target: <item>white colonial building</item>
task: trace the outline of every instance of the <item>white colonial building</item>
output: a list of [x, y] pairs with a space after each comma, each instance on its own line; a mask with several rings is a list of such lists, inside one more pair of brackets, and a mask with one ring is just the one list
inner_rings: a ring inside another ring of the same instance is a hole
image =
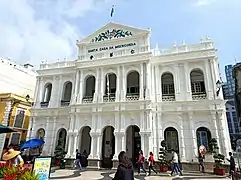
[[77, 43], [79, 57], [74, 61], [66, 61], [49, 64], [41, 64], [37, 85], [36, 103], [32, 110], [33, 120], [29, 133], [29, 138], [38, 137], [44, 138], [46, 143], [43, 150], [44, 155], [53, 155], [56, 146], [61, 138], [69, 158], [75, 158], [75, 150], [79, 149], [82, 153], [85, 149], [89, 155], [89, 162], [93, 165], [108, 166], [110, 161], [116, 159], [119, 152], [124, 149], [134, 160], [139, 150], [143, 150], [146, 156], [151, 151], [157, 156], [161, 141], [166, 140], [168, 149], [175, 149], [179, 154], [182, 162], [189, 162], [196, 161], [198, 148], [202, 143], [208, 150], [210, 138], [216, 138], [220, 148], [220, 152], [227, 156], [231, 149], [225, 110], [225, 102], [220, 92], [218, 97], [216, 91], [216, 82], [220, 79], [217, 54], [213, 43], [208, 37], [197, 44], [189, 45], [175, 45], [171, 48], [163, 51], [156, 48], [151, 51], [150, 42], [150, 30], [145, 30], [114, 23], [110, 23]]

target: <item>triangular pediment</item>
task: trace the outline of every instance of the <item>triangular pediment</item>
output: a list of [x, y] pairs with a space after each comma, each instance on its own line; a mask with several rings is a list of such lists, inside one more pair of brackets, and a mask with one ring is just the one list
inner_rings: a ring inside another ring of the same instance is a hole
[[150, 30], [146, 29], [142, 29], [124, 25], [116, 23], [111, 22], [109, 23], [92, 34], [81, 40], [80, 43], [89, 43], [100, 42], [113, 39], [122, 38], [138, 35], [136, 34], [145, 34], [150, 33]]

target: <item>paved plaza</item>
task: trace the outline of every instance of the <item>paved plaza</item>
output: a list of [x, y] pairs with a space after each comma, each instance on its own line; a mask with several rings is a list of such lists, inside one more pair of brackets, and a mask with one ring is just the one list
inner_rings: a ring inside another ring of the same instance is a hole
[[[114, 176], [115, 171], [111, 170], [107, 170], [93, 171], [89, 170], [85, 171], [71, 170], [57, 170], [53, 173], [51, 173], [51, 179], [60, 180], [66, 179], [73, 180], [112, 180]], [[203, 180], [212, 180], [229, 179], [231, 178], [217, 176], [208, 174], [190, 173], [184, 173], [184, 177], [171, 177], [167, 174], [164, 174], [166, 173], [150, 176], [145, 176], [144, 174], [140, 175], [135, 174], [135, 180], [176, 180], [180, 179], [187, 180], [196, 180], [194, 179]]]

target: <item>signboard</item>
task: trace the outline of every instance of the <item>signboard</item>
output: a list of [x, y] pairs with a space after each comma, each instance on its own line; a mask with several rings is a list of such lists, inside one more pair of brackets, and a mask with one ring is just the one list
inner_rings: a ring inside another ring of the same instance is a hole
[[40, 178], [39, 180], [49, 180], [50, 173], [51, 167], [51, 158], [52, 160], [51, 156], [46, 156], [44, 157], [39, 157], [35, 158], [33, 169], [33, 171], [37, 174], [39, 174]]
[[91, 53], [96, 52], [109, 50], [123, 48], [134, 46], [137, 44], [135, 43], [128, 43], [126, 44], [121, 44], [113, 46], [109, 46], [97, 48], [91, 49], [88, 50], [88, 53]]

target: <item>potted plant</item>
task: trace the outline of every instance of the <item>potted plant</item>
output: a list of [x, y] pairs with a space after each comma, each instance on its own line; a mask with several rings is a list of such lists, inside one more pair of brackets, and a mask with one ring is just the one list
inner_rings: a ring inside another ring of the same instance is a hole
[[167, 172], [168, 170], [168, 164], [166, 158], [167, 153], [166, 146], [166, 142], [164, 139], [161, 143], [161, 148], [159, 150], [159, 156], [160, 168], [160, 172]]
[[63, 143], [65, 143], [62, 141], [64, 141], [63, 139], [59, 139], [58, 141], [58, 145], [56, 147], [54, 153], [57, 167], [58, 166], [60, 166], [61, 169], [64, 169], [65, 167], [64, 162], [65, 164], [64, 159], [66, 154]]
[[219, 148], [217, 142], [217, 141], [214, 137], [213, 140], [212, 138], [210, 142], [211, 152], [212, 152], [215, 163], [214, 168], [214, 172], [216, 175], [220, 175], [224, 176], [225, 174], [225, 169], [221, 167], [222, 164], [225, 158], [225, 156], [219, 153]]

